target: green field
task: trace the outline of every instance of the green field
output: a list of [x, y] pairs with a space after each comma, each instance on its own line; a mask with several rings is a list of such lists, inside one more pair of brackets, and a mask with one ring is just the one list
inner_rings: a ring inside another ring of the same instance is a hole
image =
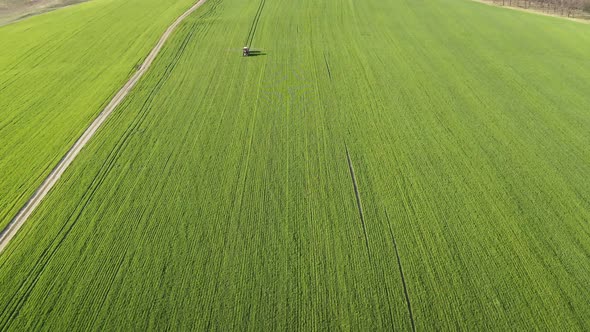
[[92, 0], [92, 1], [34, 17], [0, 28], [0, 228], [4, 227], [28, 199], [70, 147], [132, 73], [171, 22], [192, 4], [192, 0], [127, 0]]
[[0, 0], [0, 26], [6, 25], [19, 20], [23, 20], [27, 18], [64, 7], [74, 5], [86, 0]]
[[[466, 0], [261, 0], [209, 0], [180, 26], [149, 72], [98, 133], [0, 257], [0, 330], [383, 330], [529, 330], [578, 331], [590, 330], [590, 67], [590, 25], [487, 6]], [[79, 133], [98, 109], [81, 105], [71, 110], [81, 119], [67, 122], [69, 131]], [[252, 30], [257, 56], [242, 59], [240, 50]], [[82, 87], [71, 95], [97, 107], [107, 99], [81, 93]], [[48, 142], [56, 159], [72, 139]], [[103, 81], [105, 91], [116, 91], [113, 81]], [[134, 54], [138, 56], [150, 46], [141, 44]], [[45, 120], [59, 121], [46, 111]], [[0, 80], [12, 77], [0, 70]]]

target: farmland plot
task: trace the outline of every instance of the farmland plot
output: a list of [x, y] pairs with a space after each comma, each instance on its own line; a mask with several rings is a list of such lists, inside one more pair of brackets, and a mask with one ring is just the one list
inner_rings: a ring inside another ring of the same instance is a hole
[[96, 0], [90, 2], [58, 10], [0, 28], [0, 229], [4, 227], [22, 206], [96, 115], [101, 111], [110, 97], [120, 88], [153, 46], [169, 24], [193, 3], [189, 0], [147, 1]]
[[84, 0], [38, 0], [34, 1], [20, 0], [0, 0], [0, 26], [9, 24], [15, 21], [25, 19], [32, 16], [57, 9], [61, 7], [74, 5]]
[[[171, 329], [264, 330], [295, 329], [508, 330], [512, 329], [585, 330], [589, 329], [590, 247], [590, 117], [589, 76], [590, 26], [490, 7], [467, 1], [411, 1], [267, 0], [263, 3], [238, 0], [210, 0], [182, 25], [142, 82], [106, 124], [0, 258], [0, 329]], [[260, 52], [254, 57], [242, 58], [239, 50], [258, 16], [252, 46]]]

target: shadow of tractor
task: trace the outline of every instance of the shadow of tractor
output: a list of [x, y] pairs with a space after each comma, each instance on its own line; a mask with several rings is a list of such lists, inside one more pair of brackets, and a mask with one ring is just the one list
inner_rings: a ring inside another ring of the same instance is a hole
[[250, 51], [248, 56], [252, 57], [259, 56], [265, 56], [266, 54], [267, 53], [260, 51], [252, 50]]

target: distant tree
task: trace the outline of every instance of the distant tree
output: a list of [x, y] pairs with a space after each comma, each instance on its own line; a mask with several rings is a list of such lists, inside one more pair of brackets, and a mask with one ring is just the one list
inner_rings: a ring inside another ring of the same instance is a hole
[[[590, 13], [590, 0], [501, 0], [502, 6], [509, 6], [522, 7], [526, 9], [535, 8], [549, 13], [558, 14], [563, 16], [572, 17], [578, 16], [582, 12]], [[500, 0], [487, 0], [498, 4]]]

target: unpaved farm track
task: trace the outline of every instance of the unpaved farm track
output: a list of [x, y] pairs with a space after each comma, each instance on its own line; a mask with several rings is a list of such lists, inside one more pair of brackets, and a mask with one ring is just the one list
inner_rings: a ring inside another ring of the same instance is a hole
[[0, 253], [5, 249], [8, 244], [22, 226], [47, 194], [57, 182], [82, 149], [90, 140], [96, 132], [114, 110], [124, 99], [140, 79], [148, 70], [157, 56], [161, 49], [172, 33], [185, 18], [207, 1], [205, 0], [200, 0], [179, 17], [169, 26], [155, 46], [144, 61], [140, 68], [118, 92], [104, 109], [69, 150], [23, 207], [0, 234]]

